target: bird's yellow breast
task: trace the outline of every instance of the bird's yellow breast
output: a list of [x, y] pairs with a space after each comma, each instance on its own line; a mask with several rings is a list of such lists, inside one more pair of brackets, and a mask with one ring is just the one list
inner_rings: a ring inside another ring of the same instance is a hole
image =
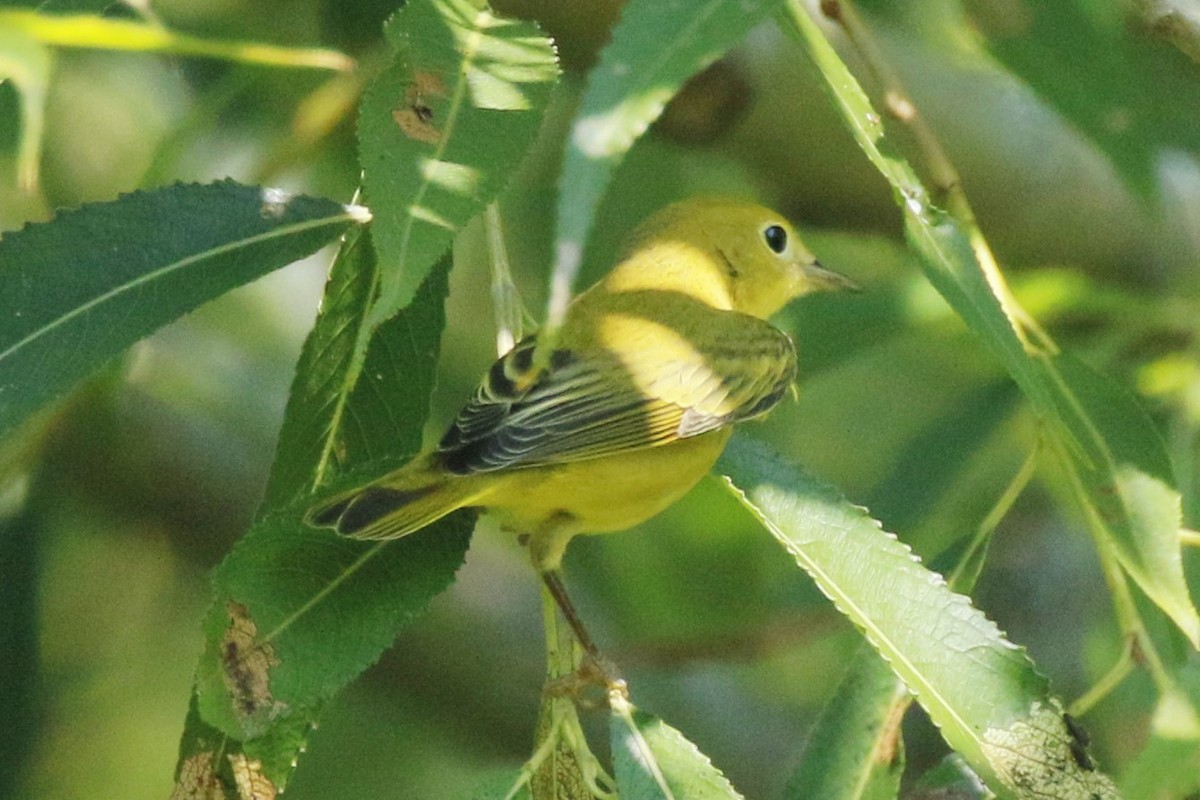
[[659, 447], [587, 460], [513, 471], [497, 484], [480, 505], [495, 513], [503, 527], [531, 536], [529, 546], [535, 562], [542, 569], [557, 569], [568, 540], [576, 534], [613, 532], [630, 528], [659, 513], [682, 497], [710, 470], [729, 439], [730, 429], [722, 429]]

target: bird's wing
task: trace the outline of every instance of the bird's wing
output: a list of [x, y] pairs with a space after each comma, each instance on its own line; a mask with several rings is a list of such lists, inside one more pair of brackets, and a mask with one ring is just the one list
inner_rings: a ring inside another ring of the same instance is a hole
[[795, 377], [795, 353], [789, 337], [762, 320], [739, 314], [703, 347], [655, 347], [651, 342], [627, 352], [555, 350], [548, 366], [539, 373], [533, 366], [534, 338], [527, 339], [495, 363], [439, 444], [438, 453], [445, 467], [458, 475], [581, 460], [657, 446], [718, 429], [733, 422], [763, 414], [779, 401]]

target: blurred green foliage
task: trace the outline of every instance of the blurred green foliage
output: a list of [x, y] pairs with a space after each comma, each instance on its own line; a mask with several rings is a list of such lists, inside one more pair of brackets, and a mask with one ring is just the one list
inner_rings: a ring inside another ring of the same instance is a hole
[[[0, 585], [9, 615], [0, 646], [5, 718], [17, 744], [0, 763], [0, 793], [29, 798], [167, 797], [211, 591], [206, 576], [249, 524], [265, 484], [292, 370], [320, 295], [325, 259], [294, 266], [220, 299], [145, 341], [19, 438], [0, 446]], [[1200, 111], [1194, 102], [1200, 66], [1152, 35], [1134, 6], [1103, 0], [1070, 0], [1052, 14], [1030, 0], [877, 0], [862, 5], [868, 23], [961, 174], [966, 192], [1021, 301], [1065, 348], [1137, 393], [1165, 438], [1190, 528], [1200, 527]], [[823, 261], [869, 288], [861, 298], [815, 297], [784, 314], [800, 350], [801, 396], [749, 431], [840, 487], [930, 560], [975, 529], [1036, 444], [1039, 428], [1003, 370], [927, 284], [904, 249], [889, 191], [845, 132], [813, 74], [770, 23], [687, 86], [617, 171], [584, 252], [583, 285], [604, 271], [624, 231], [664, 202], [698, 192], [749, 193], [791, 214]], [[170, 27], [200, 36], [342, 49], [360, 60], [356, 76], [100, 51], [56, 51], [38, 188], [17, 188], [18, 113], [12, 85], [0, 85], [0, 230], [50, 216], [51, 210], [167, 182], [232, 177], [349, 201], [359, 179], [352, 109], [385, 48], [381, 26], [394, 2], [162, 0], [152, 10]], [[629, 678], [637, 703], [681, 729], [749, 797], [780, 796], [813, 720], [834, 691], [861, 638], [723, 491], [711, 482], [635, 532], [575, 543], [566, 566], [581, 613]], [[324, 712], [287, 797], [455, 797], [529, 757], [542, 672], [536, 585], [520, 548], [483, 523], [457, 581], [368, 673]], [[977, 605], [1031, 655], [1062, 697], [1077, 698], [1105, 674], [1123, 650], [1103, 576], [1060, 474], [1044, 469], [998, 526], [975, 596]], [[552, 257], [558, 164], [572, 111], [619, 2], [496, 1], [496, 9], [536, 20], [557, 40], [566, 70], [535, 149], [501, 200], [511, 257], [528, 307], [539, 316]], [[1136, 796], [1189, 797], [1197, 745], [1157, 738], [1144, 750], [1158, 698], [1149, 677], [1136, 671], [1085, 717], [1098, 762]], [[495, 352], [482, 228], [474, 224], [458, 238], [431, 430], [453, 415]], [[911, 774], [940, 763], [947, 749], [918, 711], [904, 723]], [[1161, 624], [1153, 630], [1173, 671], [1194, 676], [1198, 656]], [[1200, 595], [1200, 550], [1184, 554], [1193, 598]]]

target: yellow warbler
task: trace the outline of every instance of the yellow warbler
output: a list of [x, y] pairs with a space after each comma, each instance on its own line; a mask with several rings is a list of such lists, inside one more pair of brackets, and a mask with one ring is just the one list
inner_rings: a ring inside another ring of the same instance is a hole
[[717, 199], [694, 199], [667, 206], [634, 231], [620, 260], [607, 277], [572, 301], [546, 367], [538, 369], [534, 361], [535, 336], [528, 337], [495, 363], [437, 446], [371, 484], [336, 496], [310, 511], [308, 521], [358, 539], [391, 539], [409, 534], [462, 507], [479, 507], [498, 515], [503, 526], [527, 535], [532, 559], [590, 651], [594, 649], [574, 619], [556, 576], [568, 540], [577, 534], [621, 531], [649, 518], [679, 499], [711, 468], [729, 438], [732, 423], [766, 414], [787, 391], [797, 372], [791, 339], [764, 320], [792, 299], [814, 291], [854, 287], [847, 278], [822, 268], [785, 219], [771, 210], [753, 204]]

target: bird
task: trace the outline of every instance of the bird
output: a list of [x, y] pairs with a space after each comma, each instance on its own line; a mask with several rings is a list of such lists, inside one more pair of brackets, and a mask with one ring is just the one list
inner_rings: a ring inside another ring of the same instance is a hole
[[493, 363], [439, 442], [403, 466], [367, 484], [320, 501], [307, 512], [306, 522], [355, 539], [384, 540], [410, 535], [459, 508], [478, 508], [497, 516], [502, 528], [522, 534], [534, 565], [587, 652], [598, 658], [598, 650], [569, 602], [559, 571], [567, 544], [574, 536], [628, 530], [676, 502], [709, 472], [725, 446], [736, 423], [765, 416], [793, 386], [797, 372], [795, 347], [789, 336], [766, 320], [791, 300], [818, 291], [859, 289], [853, 281], [822, 266], [784, 216], [753, 202], [701, 196], [665, 206], [633, 230], [609, 274], [572, 301], [546, 355], [535, 332]]

